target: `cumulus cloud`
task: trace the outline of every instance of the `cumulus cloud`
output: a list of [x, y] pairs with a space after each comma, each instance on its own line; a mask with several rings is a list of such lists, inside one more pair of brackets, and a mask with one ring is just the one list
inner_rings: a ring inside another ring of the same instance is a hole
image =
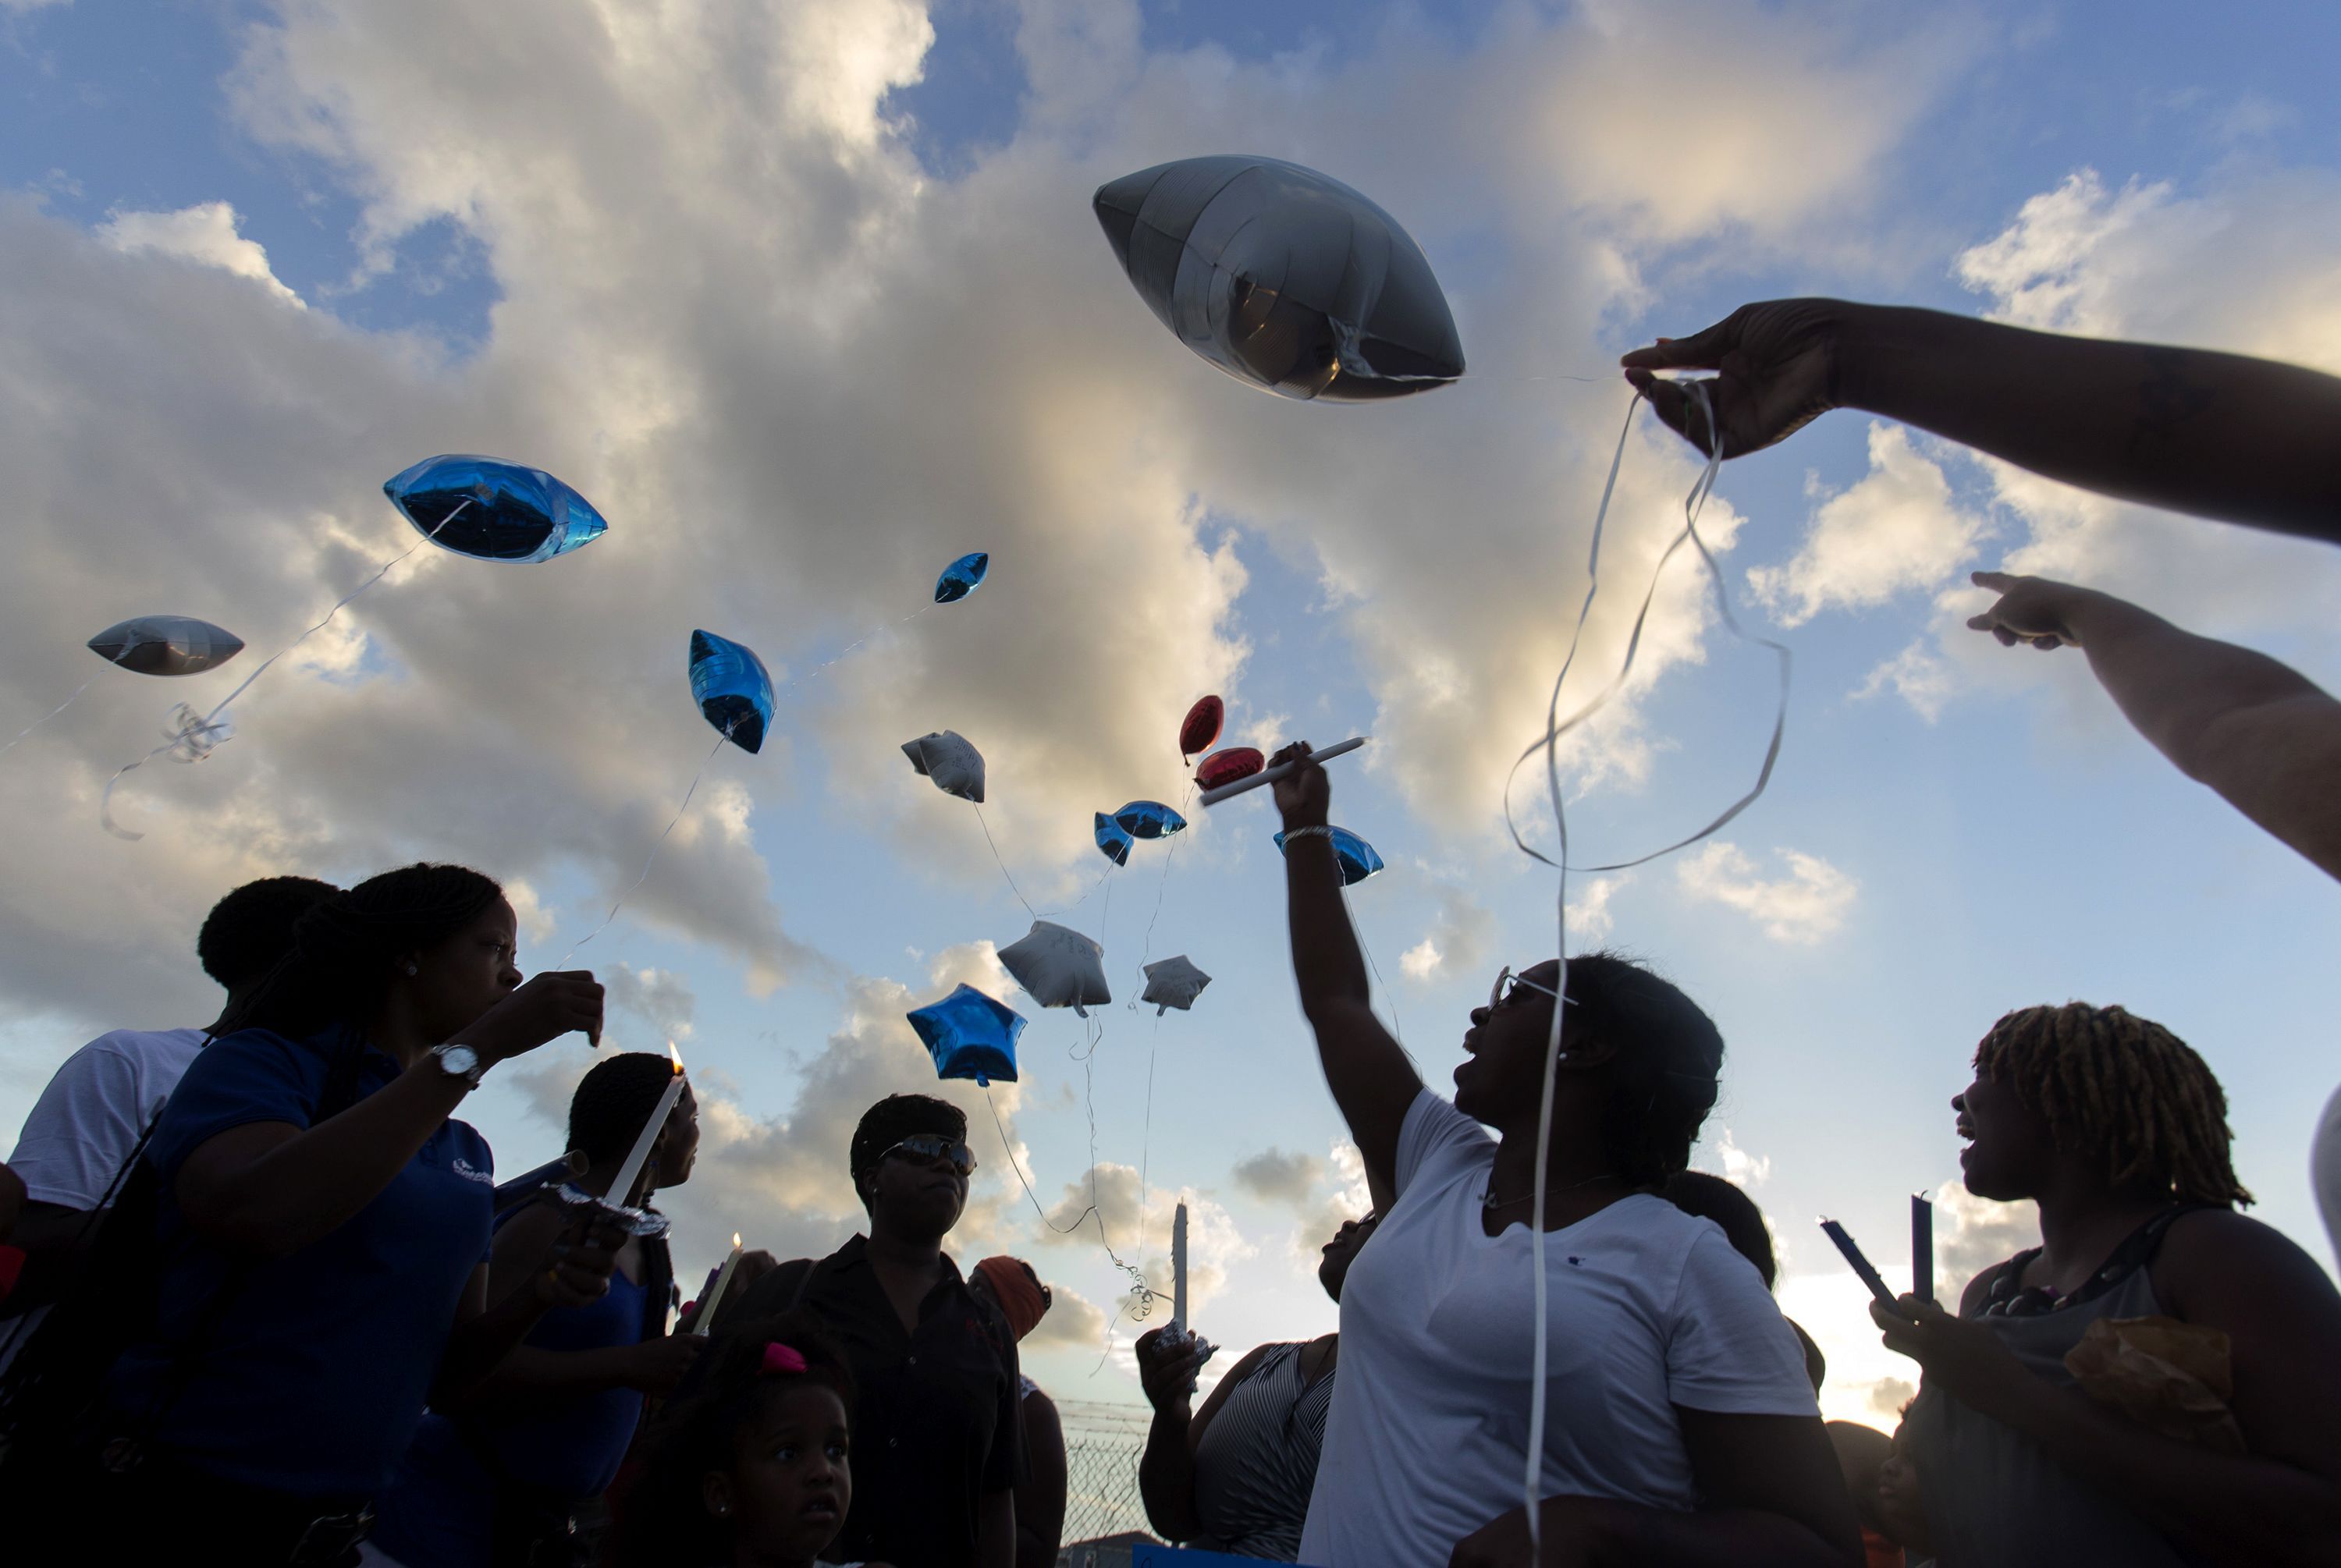
[[1973, 1196], [1957, 1181], [1944, 1184], [1934, 1195], [1937, 1299], [1956, 1305], [1968, 1282], [1983, 1269], [2040, 1244], [2037, 1206], [2028, 1200], [2007, 1205]]
[[647, 967], [638, 968], [619, 960], [600, 972], [608, 1006], [633, 1015], [647, 1025], [654, 1042], [638, 1048], [656, 1049], [665, 1040], [682, 1041], [692, 1035], [696, 994], [688, 980], [673, 971]]
[[1287, 1152], [1272, 1146], [1237, 1163], [1231, 1174], [1239, 1188], [1260, 1202], [1290, 1205], [1302, 1204], [1327, 1172], [1325, 1162], [1305, 1152]]
[[1046, 1213], [1034, 1238], [1043, 1246], [1060, 1249], [1111, 1247], [1124, 1267], [1137, 1269], [1150, 1288], [1168, 1300], [1172, 1287], [1170, 1248], [1177, 1205], [1183, 1200], [1187, 1206], [1190, 1307], [1198, 1311], [1226, 1286], [1230, 1265], [1257, 1252], [1225, 1207], [1210, 1198], [1159, 1187], [1144, 1188], [1136, 1167], [1103, 1160], [1081, 1179], [1063, 1184], [1060, 1199]]
[[[2026, 201], [2005, 228], [1958, 254], [1954, 270], [1993, 317], [2029, 328], [2216, 347], [2341, 372], [2341, 284], [2329, 262], [2341, 242], [2341, 177], [2329, 170], [2286, 169], [2256, 162], [2222, 165], [2196, 190], [2134, 178], [2117, 184], [2086, 167]], [[2276, 630], [2325, 639], [2341, 567], [2329, 550], [2120, 503], [1986, 460], [1994, 502], [2019, 525], [2003, 568], [2074, 581], [2119, 594], [2211, 635], [2250, 639]], [[1974, 590], [1953, 589], [1938, 596], [1929, 636], [1872, 672], [1861, 693], [1894, 690], [1930, 719], [1960, 690], [2044, 685], [2057, 694], [2063, 728], [2109, 729], [2119, 722], [2076, 661], [2020, 661], [1962, 625], [1987, 600]]]
[[1052, 1305], [1019, 1349], [1026, 1355], [1053, 1348], [1096, 1349], [1103, 1344], [1109, 1328], [1107, 1313], [1069, 1286], [1050, 1281]]
[[1788, 874], [1768, 879], [1761, 876], [1755, 859], [1731, 842], [1713, 839], [1677, 864], [1678, 887], [1695, 901], [1718, 903], [1748, 915], [1773, 939], [1798, 946], [1817, 943], [1839, 928], [1858, 894], [1856, 880], [1821, 858], [1785, 848], [1775, 852]]
[[1409, 978], [1421, 982], [1458, 974], [1469, 974], [1481, 968], [1491, 951], [1497, 928], [1494, 912], [1478, 901], [1465, 887], [1439, 883], [1435, 888], [1439, 910], [1426, 936], [1400, 956], [1400, 969]]
[[1969, 557], [1985, 523], [1979, 515], [1958, 506], [1941, 465], [1921, 452], [1903, 427], [1873, 422], [1868, 433], [1869, 472], [1853, 486], [1820, 501], [1797, 554], [1783, 567], [1752, 569], [1748, 575], [1751, 590], [1787, 626], [1801, 625], [1824, 608], [1856, 609], [1881, 604], [1903, 590], [1935, 587]]
[[1760, 1185], [1768, 1179], [1772, 1166], [1771, 1156], [1754, 1155], [1739, 1147], [1729, 1126], [1719, 1126], [1712, 1138], [1712, 1157], [1719, 1169], [1717, 1173], [1743, 1188]]
[[258, 283], [282, 302], [304, 309], [305, 303], [274, 274], [264, 246], [238, 233], [238, 215], [228, 202], [216, 201], [168, 212], [115, 210], [95, 231], [100, 242], [124, 254], [155, 253], [217, 269]]

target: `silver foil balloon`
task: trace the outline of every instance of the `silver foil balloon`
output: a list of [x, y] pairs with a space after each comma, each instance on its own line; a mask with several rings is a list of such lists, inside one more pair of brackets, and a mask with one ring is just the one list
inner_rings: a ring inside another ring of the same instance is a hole
[[1089, 1006], [1103, 1006], [1112, 1000], [1101, 963], [1103, 949], [1096, 941], [1066, 927], [1044, 920], [1035, 920], [1025, 937], [996, 952], [1001, 966], [1041, 1007], [1069, 1007], [1084, 1018]]
[[1400, 224], [1362, 194], [1303, 166], [1269, 158], [1223, 155], [1186, 159], [1132, 174], [1098, 188], [1092, 206], [1131, 283], [1154, 313], [1190, 348], [1232, 375], [1290, 399], [1372, 402], [1425, 390], [1461, 377], [1465, 362], [1449, 308], [1425, 256]]
[[1186, 1011], [1212, 978], [1183, 955], [1143, 965], [1146, 984], [1139, 1000], [1142, 1003], [1152, 1003], [1158, 1006], [1158, 1017], [1172, 1007]]
[[202, 672], [223, 665], [245, 647], [244, 642], [223, 629], [196, 618], [174, 615], [154, 615], [133, 618], [109, 628], [89, 640], [87, 646], [105, 660], [137, 673], [158, 676], [184, 676]]
[[946, 730], [931, 733], [903, 744], [901, 749], [920, 775], [930, 778], [942, 792], [981, 804], [984, 801], [985, 775], [983, 758], [973, 745], [954, 731]]

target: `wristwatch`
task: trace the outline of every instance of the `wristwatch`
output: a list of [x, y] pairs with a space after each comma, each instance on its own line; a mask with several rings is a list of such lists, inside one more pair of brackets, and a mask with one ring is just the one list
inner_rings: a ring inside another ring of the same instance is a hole
[[444, 1075], [464, 1080], [468, 1087], [477, 1088], [488, 1066], [473, 1047], [459, 1043], [450, 1043], [434, 1047], [430, 1053]]

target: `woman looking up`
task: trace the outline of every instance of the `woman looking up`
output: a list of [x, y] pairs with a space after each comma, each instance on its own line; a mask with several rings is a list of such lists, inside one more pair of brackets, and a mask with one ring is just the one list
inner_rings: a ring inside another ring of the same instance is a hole
[[123, 1353], [112, 1374], [90, 1524], [107, 1542], [95, 1560], [134, 1562], [234, 1555], [249, 1563], [347, 1561], [372, 1518], [371, 1505], [432, 1397], [462, 1394], [495, 1365], [548, 1307], [592, 1302], [605, 1290], [616, 1238], [571, 1233], [529, 1265], [528, 1283], [488, 1305], [493, 1156], [476, 1131], [451, 1116], [487, 1069], [575, 1029], [599, 1037], [603, 989], [586, 973], [546, 974], [523, 986], [515, 965], [513, 912], [493, 880], [464, 868], [418, 864], [376, 877], [317, 906], [297, 923], [294, 955], [192, 1064], [174, 1092], [146, 1153], [161, 1182], [154, 1244], [161, 1269], [154, 1334]]
[[[2028, 1568], [2034, 1564], [2331, 1563], [2341, 1555], [2341, 1297], [2322, 1268], [2278, 1232], [2233, 1212], [2251, 1200], [2231, 1168], [2224, 1090], [2202, 1058], [2164, 1027], [2120, 1009], [2072, 1003], [2017, 1010], [1998, 1019], [1976, 1051], [1974, 1082], [1955, 1099], [1965, 1185], [1978, 1197], [2037, 1201], [2043, 1245], [1980, 1272], [1967, 1285], [1957, 1317], [1906, 1295], [1896, 1315], [1873, 1305], [1888, 1346], [1919, 1360], [1925, 1377], [1898, 1438], [1914, 1460], [1932, 1543], [1946, 1568]], [[2165, 1435], [2083, 1395], [2065, 1360], [2095, 1322], [2176, 1318], [2224, 1346], [2240, 1453]]]
[[1793, 1335], [1754, 1271], [1717, 1230], [1658, 1197], [1655, 1188], [1681, 1168], [1714, 1097], [1724, 1046], [1712, 1022], [1680, 991], [1633, 963], [1600, 955], [1571, 961], [1545, 1178], [1549, 1317], [1534, 1321], [1531, 1235], [1539, 1093], [1559, 968], [1554, 960], [1499, 978], [1487, 1006], [1472, 1011], [1452, 1105], [1429, 1091], [1377, 1017], [1325, 826], [1330, 789], [1322, 768], [1304, 765], [1275, 788], [1285, 825], [1290, 928], [1298, 987], [1334, 1097], [1376, 1186], [1395, 1196], [1344, 1282], [1339, 1377], [1299, 1559], [1359, 1568], [1528, 1563], [1530, 1542], [1521, 1493], [1536, 1333], [1551, 1347], [1539, 1505], [1543, 1563], [1860, 1565], [1859, 1533]]

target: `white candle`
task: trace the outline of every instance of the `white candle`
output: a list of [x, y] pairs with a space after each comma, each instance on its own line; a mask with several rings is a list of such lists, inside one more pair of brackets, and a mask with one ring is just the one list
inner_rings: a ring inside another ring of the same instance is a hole
[[1188, 1298], [1187, 1243], [1188, 1216], [1186, 1205], [1181, 1201], [1175, 1208], [1172, 1241], [1173, 1299], [1171, 1326], [1175, 1329], [1184, 1329], [1187, 1322]]
[[612, 1184], [607, 1196], [612, 1206], [626, 1206], [634, 1185], [649, 1157], [653, 1146], [679, 1099], [685, 1081], [678, 1053], [670, 1040], [669, 1047], [673, 1065], [670, 1082]]
[[706, 1298], [698, 1307], [692, 1333], [702, 1336], [709, 1333], [717, 1305], [723, 1297], [730, 1280], [742, 1255], [742, 1237], [735, 1232], [733, 1246]]

